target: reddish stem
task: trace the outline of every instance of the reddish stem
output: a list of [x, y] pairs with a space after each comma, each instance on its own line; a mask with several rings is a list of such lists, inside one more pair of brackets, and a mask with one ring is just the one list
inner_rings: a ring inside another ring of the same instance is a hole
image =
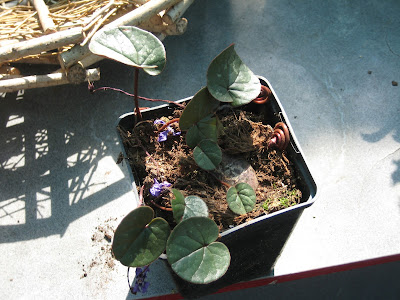
[[275, 135], [274, 134], [270, 140], [269, 139], [268, 146], [271, 147], [276, 146], [277, 140], [277, 136]]
[[162, 210], [168, 211], [172, 211], [172, 208], [160, 206], [160, 205], [156, 203], [152, 200], [150, 200], [151, 204], [152, 204], [158, 208]]
[[227, 183], [218, 178], [218, 176], [211, 172], [207, 172], [210, 174], [218, 181], [223, 185], [229, 189], [229, 188], [232, 186]]
[[139, 201], [138, 206], [142, 206], [143, 204], [143, 199], [144, 185], [142, 185], [140, 189], [139, 197]]
[[179, 118], [174, 118], [176, 119], [173, 119], [169, 121], [159, 128], [157, 132], [158, 132], [158, 133], [162, 131], [166, 128], [171, 124], [177, 122], [179, 122]]
[[[162, 102], [174, 104], [182, 108], [186, 107], [185, 106], [174, 101], [163, 99], [156, 99], [139, 96], [137, 96], [138, 99], [147, 101], [152, 102]], [[135, 94], [132, 94], [125, 91], [121, 89], [110, 87], [102, 87], [95, 89], [93, 88], [89, 90], [92, 92], [92, 93], [103, 90], [111, 90], [119, 92], [131, 97], [135, 97]]]
[[275, 147], [281, 150], [285, 150], [288, 145], [290, 141], [290, 136], [289, 131], [285, 123], [281, 122], [278, 122], [275, 126], [272, 138], [270, 139], [268, 143], [268, 147]]
[[263, 85], [261, 85], [261, 90], [259, 96], [253, 100], [254, 103], [259, 104], [263, 104], [267, 102], [268, 101], [272, 94], [271, 90], [267, 87]]
[[219, 180], [220, 183], [225, 186], [229, 189], [229, 188], [232, 186], [227, 183], [221, 180]]
[[136, 67], [135, 70], [134, 87], [134, 94], [135, 110], [138, 120], [138, 121], [142, 120], [142, 116], [139, 105], [138, 96], [138, 90], [139, 72], [139, 68]]
[[279, 128], [275, 128], [274, 133], [277, 137], [277, 143], [279, 149], [281, 147], [279, 146], [283, 146], [285, 142], [285, 133]]
[[286, 149], [290, 141], [290, 137], [289, 130], [285, 123], [281, 122], [280, 122], [275, 125], [275, 128], [279, 128], [280, 129], [284, 132], [285, 142], [283, 146], [283, 149]]

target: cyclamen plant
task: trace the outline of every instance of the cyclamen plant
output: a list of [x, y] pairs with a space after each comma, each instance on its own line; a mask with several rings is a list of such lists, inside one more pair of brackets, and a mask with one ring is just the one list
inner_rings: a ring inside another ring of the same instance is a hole
[[[200, 197], [191, 195], [185, 197], [179, 190], [172, 188], [174, 183], [160, 182], [155, 178], [149, 193], [156, 197], [168, 190], [172, 191], [174, 198], [171, 202], [173, 218], [177, 224], [172, 231], [166, 220], [158, 217], [154, 218], [154, 210], [148, 206], [140, 206], [128, 214], [121, 222], [115, 232], [112, 247], [114, 257], [127, 267], [144, 267], [149, 265], [165, 252], [173, 270], [182, 278], [192, 283], [206, 284], [216, 280], [223, 276], [229, 267], [230, 261], [229, 249], [222, 243], [218, 241], [219, 229], [215, 222], [209, 218], [207, 205]], [[212, 61], [207, 72], [207, 86], [198, 91], [184, 109], [180, 118], [167, 122], [161, 119], [154, 122], [161, 127], [158, 133], [158, 142], [162, 143], [171, 135], [182, 134], [170, 127], [170, 122], [179, 122], [179, 128], [185, 135], [187, 145], [193, 149], [193, 158], [199, 167], [210, 172], [218, 168], [222, 160], [222, 151], [218, 144], [218, 137], [223, 128], [216, 114], [221, 105], [236, 107], [247, 104], [254, 100], [263, 102], [259, 98], [268, 93], [263, 90], [259, 80], [248, 67], [244, 64], [231, 45]], [[142, 69], [150, 75], [158, 75], [165, 66], [165, 51], [161, 42], [153, 34], [134, 27], [119, 27], [101, 31], [92, 38], [89, 48], [93, 52], [135, 67], [135, 113], [140, 116], [137, 93], [137, 80], [138, 70]], [[253, 210], [256, 202], [256, 196], [252, 187], [243, 181], [229, 187], [226, 196], [226, 200], [230, 209], [237, 214], [245, 214]], [[285, 137], [282, 129], [278, 127], [270, 146], [275, 145]]]

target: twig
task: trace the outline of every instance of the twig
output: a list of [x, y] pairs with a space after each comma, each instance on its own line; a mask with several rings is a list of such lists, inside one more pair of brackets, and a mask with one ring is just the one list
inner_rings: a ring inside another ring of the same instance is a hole
[[[36, 88], [53, 86], [67, 84], [71, 83], [68, 79], [65, 73], [58, 72], [45, 75], [38, 75], [30, 76], [19, 78], [0, 80], [0, 92], [12, 92], [24, 89]], [[100, 79], [100, 73], [98, 69], [90, 69], [86, 71], [86, 80], [95, 81]]]
[[[138, 96], [137, 95], [138, 99], [153, 102], [163, 102], [167, 103], [174, 104], [182, 108], [185, 108], [185, 106], [181, 104], [174, 101], [163, 99], [157, 99], [142, 97], [143, 96]], [[103, 90], [110, 90], [119, 92], [131, 97], [135, 97], [135, 95], [127, 92], [121, 89], [110, 87], [101, 87], [91, 91], [92, 93]]]
[[49, 15], [49, 10], [47, 6], [44, 2], [43, 0], [33, 0], [33, 4], [38, 14], [40, 22], [41, 25], [45, 34], [53, 33], [56, 32], [56, 27], [53, 21]]
[[110, 16], [117, 11], [117, 8], [113, 8], [112, 10], [107, 13], [104, 17], [100, 19], [92, 30], [86, 37], [85, 40], [79, 45], [83, 46], [88, 42], [97, 31]]
[[[38, 20], [37, 13], [33, 6], [18, 5], [10, 7], [1, 7], [0, 12], [0, 42], [12, 40], [23, 41], [35, 39], [44, 35], [41, 24]], [[48, 16], [56, 23], [56, 29], [59, 31], [79, 27], [86, 27], [92, 21], [91, 26], [97, 25], [96, 15], [110, 2], [101, 0], [78, 0], [74, 1], [66, 0], [58, 0], [48, 7], [49, 12]], [[136, 2], [132, 0], [114, 0], [114, 6], [108, 7], [107, 11], [114, 7], [118, 9], [122, 14], [128, 11], [136, 8]], [[61, 47], [58, 51], [65, 51], [71, 48], [69, 44]], [[88, 27], [83, 31], [86, 31], [93, 27]], [[104, 23], [109, 22], [107, 19]]]
[[50, 53], [47, 55], [33, 56], [29, 56], [14, 60], [13, 62], [23, 63], [28, 64], [42, 64], [55, 65], [59, 65], [59, 61], [57, 55], [57, 53]]
[[71, 29], [54, 33], [30, 40], [17, 43], [6, 46], [0, 47], [0, 63], [20, 58], [31, 55], [39, 54], [46, 51], [56, 49], [63, 46], [67, 44], [73, 44], [79, 42], [83, 39], [83, 35], [82, 28], [73, 28]]
[[182, 35], [186, 30], [188, 22], [187, 19], [183, 18], [178, 19], [175, 23], [169, 24], [164, 23], [160, 15], [156, 14], [146, 21], [142, 22], [138, 26], [139, 28], [155, 33], [162, 33], [166, 35]]
[[153, 16], [161, 11], [166, 9], [180, 1], [181, 0], [150, 0], [141, 6], [129, 13], [128, 13], [114, 21], [106, 25], [105, 28], [109, 28], [122, 26], [127, 25], [137, 25]]
[[185, 18], [181, 18], [176, 21], [176, 22], [165, 27], [165, 28], [162, 32], [163, 34], [170, 35], [180, 35], [184, 34], [187, 28], [188, 22], [189, 21]]
[[36, 10], [34, 13], [30, 15], [24, 20], [16, 27], [15, 27], [14, 31], [16, 32], [20, 28], [31, 18], [35, 16], [38, 12]]
[[194, 1], [195, 0], [182, 0], [182, 1], [173, 6], [169, 9], [167, 11], [162, 18], [165, 23], [170, 24], [174, 24], [179, 18], [189, 7]]
[[84, 31], [88, 30], [90, 28], [94, 25], [104, 12], [105, 12], [114, 4], [114, 0], [110, 0], [109, 3], [102, 8], [96, 11], [85, 23], [87, 25], [84, 25]]

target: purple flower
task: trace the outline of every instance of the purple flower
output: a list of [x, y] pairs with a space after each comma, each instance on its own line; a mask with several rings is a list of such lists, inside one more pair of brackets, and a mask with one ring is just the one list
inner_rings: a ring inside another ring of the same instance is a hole
[[[175, 132], [173, 128], [171, 126], [167, 126], [163, 131], [159, 133], [158, 140], [158, 142], [162, 142], [166, 141], [169, 133], [173, 135], [174, 136], [180, 135], [182, 133], [180, 132]], [[165, 125], [166, 123], [166, 122], [160, 119], [156, 119], [154, 122], [154, 124], [158, 124]]]
[[160, 132], [158, 138], [158, 142], [163, 142], [167, 140], [168, 132], [167, 130]]
[[173, 136], [176, 136], [181, 134], [181, 132], [179, 131], [177, 132], [173, 132]]
[[133, 287], [131, 287], [131, 291], [133, 294], [137, 294], [138, 292], [145, 293], [147, 292], [149, 286], [149, 282], [145, 281], [147, 274], [149, 271], [149, 266], [147, 266], [142, 269], [143, 268], [137, 267], [136, 270], [135, 283]]
[[166, 122], [160, 119], [156, 119], [154, 122], [155, 125], [159, 124], [164, 125]]
[[155, 177], [154, 179], [154, 183], [150, 189], [150, 194], [156, 197], [157, 197], [161, 194], [163, 190], [171, 186], [172, 184], [166, 181], [159, 183]]

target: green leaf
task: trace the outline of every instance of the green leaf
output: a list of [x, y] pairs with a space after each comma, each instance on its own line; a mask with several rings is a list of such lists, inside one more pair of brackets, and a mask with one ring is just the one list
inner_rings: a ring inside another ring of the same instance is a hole
[[211, 96], [206, 87], [204, 87], [196, 93], [187, 105], [184, 110], [180, 118], [179, 122], [179, 126], [181, 130], [188, 130], [190, 127], [209, 115], [211, 115], [220, 104], [220, 103]]
[[240, 215], [245, 214], [253, 210], [256, 202], [256, 197], [255, 193], [253, 189], [249, 184], [245, 183], [239, 183], [229, 188], [227, 194], [227, 200], [229, 208], [235, 213]]
[[183, 221], [175, 227], [167, 242], [167, 256], [173, 270], [183, 279], [196, 284], [206, 284], [216, 280], [223, 276], [229, 267], [230, 261], [230, 256], [228, 248], [223, 244], [219, 242], [215, 242], [218, 237], [219, 232], [218, 227], [211, 219], [204, 217], [193, 217]]
[[93, 36], [89, 45], [89, 50], [95, 54], [109, 58], [134, 67], [143, 68], [145, 72], [151, 75], [157, 75], [161, 73], [166, 63], [166, 54], [165, 49], [161, 41], [151, 33], [133, 26], [122, 26], [120, 27], [104, 29], [99, 31]]
[[213, 170], [219, 165], [222, 160], [222, 152], [217, 143], [211, 140], [205, 139], [200, 142], [195, 148], [193, 152], [194, 159], [199, 167], [205, 170]]
[[234, 45], [231, 45], [215, 58], [210, 65], [207, 72], [207, 86], [212, 96], [222, 102], [231, 102], [233, 106], [239, 106], [249, 103], [259, 95], [261, 89], [261, 85], [259, 80], [247, 66], [242, 61], [235, 51], [234, 49]]
[[137, 267], [148, 265], [159, 257], [165, 249], [167, 240], [170, 233], [170, 229], [168, 224], [163, 218], [154, 218], [154, 212], [152, 208], [145, 206], [137, 208], [131, 212], [124, 218], [116, 229], [112, 246], [112, 250], [116, 259], [120, 261], [124, 266]]
[[217, 136], [223, 135], [222, 134], [224, 131], [224, 127], [222, 123], [218, 117], [217, 120]]
[[192, 148], [196, 147], [201, 141], [205, 139], [209, 139], [217, 143], [218, 137], [217, 118], [215, 117], [207, 116], [188, 129], [186, 136], [186, 142], [189, 147]]
[[175, 197], [176, 198], [172, 199], [171, 204], [172, 207], [174, 220], [178, 223], [181, 221], [184, 213], [185, 207], [185, 199], [183, 195], [180, 191], [176, 189], [172, 189], [172, 191]]
[[171, 205], [173, 210], [173, 214], [174, 218], [177, 223], [181, 222], [181, 221], [191, 217], [208, 217], [208, 208], [206, 204], [200, 197], [196, 196], [189, 196], [185, 198], [179, 190], [171, 189], [175, 197], [172, 201]]
[[193, 217], [208, 217], [208, 208], [206, 204], [200, 197], [191, 195], [185, 198], [185, 208], [184, 213], [182, 219], [183, 220]]

